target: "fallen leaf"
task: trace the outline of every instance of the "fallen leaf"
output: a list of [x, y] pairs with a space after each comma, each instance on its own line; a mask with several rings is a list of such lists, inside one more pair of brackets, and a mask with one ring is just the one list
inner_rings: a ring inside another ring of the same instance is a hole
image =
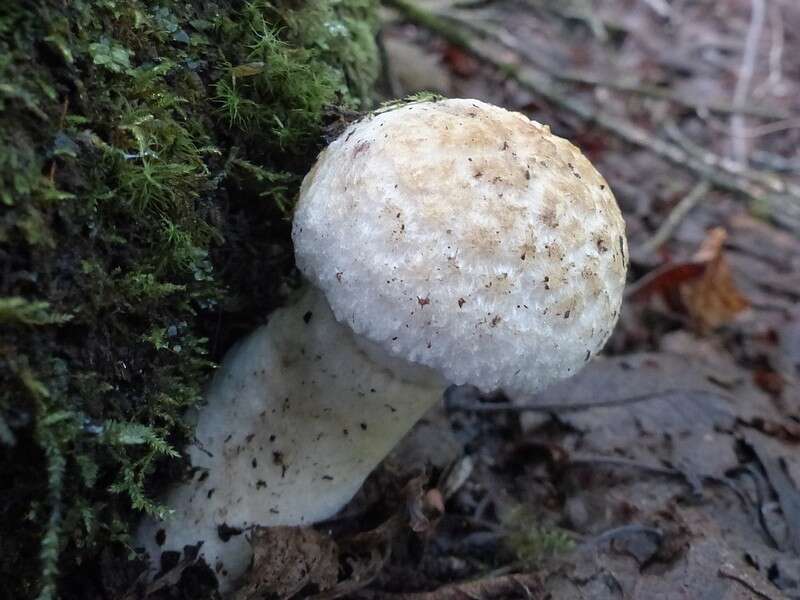
[[360, 533], [339, 541], [339, 550], [343, 573], [347, 573], [347, 577], [331, 589], [324, 590], [310, 597], [314, 600], [330, 600], [348, 596], [369, 585], [381, 572], [391, 556], [392, 541], [404, 528], [406, 523], [405, 519], [398, 515], [394, 515], [373, 530]]
[[280, 527], [258, 528], [254, 533], [251, 542], [254, 551], [253, 566], [246, 585], [237, 593], [236, 600], [253, 600], [266, 597], [286, 599], [295, 595], [307, 586], [314, 586], [319, 590], [326, 590], [334, 587], [337, 583], [339, 567], [339, 551], [335, 541], [312, 528]]
[[723, 245], [727, 237], [726, 231], [719, 226], [710, 230], [698, 250], [688, 261], [664, 265], [646, 275], [629, 289], [628, 297], [635, 301], [642, 301], [659, 294], [673, 309], [682, 311], [689, 316], [695, 328], [702, 333], [706, 333], [730, 322], [751, 305], [748, 299], [740, 292], [735, 283], [728, 263], [723, 252]]
[[684, 282], [680, 287], [680, 294], [688, 313], [699, 331], [707, 332], [732, 321], [740, 313], [749, 307], [749, 302], [738, 290], [734, 281], [728, 264], [721, 249], [727, 237], [726, 230], [718, 227], [711, 230], [694, 257], [694, 261], [706, 265], [702, 276]]

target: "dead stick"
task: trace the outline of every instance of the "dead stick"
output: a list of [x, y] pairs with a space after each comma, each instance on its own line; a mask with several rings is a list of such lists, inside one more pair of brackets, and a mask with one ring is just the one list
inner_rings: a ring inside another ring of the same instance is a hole
[[433, 591], [401, 594], [386, 594], [381, 597], [397, 600], [487, 600], [514, 594], [527, 598], [543, 597], [543, 590], [541, 581], [538, 576], [529, 574], [511, 574], [492, 578], [488, 578], [443, 586]]
[[709, 191], [711, 187], [707, 180], [702, 180], [695, 185], [689, 193], [676, 204], [667, 217], [662, 223], [652, 237], [641, 244], [636, 253], [639, 256], [646, 256], [656, 252], [671, 236], [686, 216]]
[[628, 405], [647, 401], [658, 400], [675, 396], [681, 399], [696, 400], [698, 396], [710, 396], [716, 398], [729, 398], [723, 394], [700, 389], [669, 389], [663, 391], [648, 393], [634, 396], [598, 401], [578, 403], [528, 404], [520, 404], [508, 402], [486, 403], [454, 403], [450, 408], [463, 411], [481, 413], [490, 413], [507, 412], [522, 413], [529, 412], [552, 413], [557, 414]]

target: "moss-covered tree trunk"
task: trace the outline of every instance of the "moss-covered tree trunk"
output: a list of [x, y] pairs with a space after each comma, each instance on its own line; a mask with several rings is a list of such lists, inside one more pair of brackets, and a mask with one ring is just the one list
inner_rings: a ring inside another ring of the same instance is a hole
[[199, 400], [214, 363], [236, 337], [262, 320], [278, 302], [292, 272], [288, 217], [298, 184], [323, 141], [323, 129], [337, 108], [365, 108], [377, 73], [373, 0], [302, 0], [231, 2], [6, 0], [0, 4], [0, 487], [0, 579], [8, 597], [88, 597], [99, 583], [90, 574], [102, 550], [124, 553], [128, 527], [141, 513], [162, 511], [153, 499], [158, 488], [182, 474], [178, 450], [192, 435], [182, 413]]

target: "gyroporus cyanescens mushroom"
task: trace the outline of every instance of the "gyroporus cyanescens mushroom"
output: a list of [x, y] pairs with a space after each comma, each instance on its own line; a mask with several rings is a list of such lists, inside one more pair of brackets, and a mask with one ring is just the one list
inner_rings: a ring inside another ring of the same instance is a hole
[[312, 285], [297, 302], [272, 314], [268, 322], [229, 353], [213, 382], [198, 417], [197, 442], [188, 450], [196, 471], [192, 480], [173, 489], [165, 501], [176, 512], [168, 521], [143, 523], [137, 537], [152, 557], [202, 540], [201, 554], [220, 577], [222, 590], [230, 589], [247, 568], [252, 554], [245, 533], [250, 526], [306, 525], [332, 516], [355, 494], [365, 478], [441, 394], [447, 383], [475, 385], [483, 391], [504, 390], [512, 396], [528, 396], [556, 380], [571, 376], [602, 348], [618, 318], [628, 261], [624, 222], [608, 184], [576, 147], [525, 116], [471, 99], [413, 103], [369, 116], [353, 124], [323, 152], [304, 181], [294, 218], [293, 233], [297, 263]]

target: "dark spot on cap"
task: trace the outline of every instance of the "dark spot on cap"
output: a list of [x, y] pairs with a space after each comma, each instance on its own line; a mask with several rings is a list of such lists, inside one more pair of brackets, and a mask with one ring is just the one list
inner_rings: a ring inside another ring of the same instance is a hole
[[312, 311], [307, 311], [303, 316], [303, 321], [307, 324], [309, 323], [313, 315]]
[[364, 152], [369, 148], [370, 144], [368, 141], [360, 141], [355, 147], [352, 156], [355, 157]]
[[155, 535], [155, 541], [158, 546], [162, 546], [165, 543], [166, 539], [166, 533], [164, 529], [162, 528], [157, 531]]

